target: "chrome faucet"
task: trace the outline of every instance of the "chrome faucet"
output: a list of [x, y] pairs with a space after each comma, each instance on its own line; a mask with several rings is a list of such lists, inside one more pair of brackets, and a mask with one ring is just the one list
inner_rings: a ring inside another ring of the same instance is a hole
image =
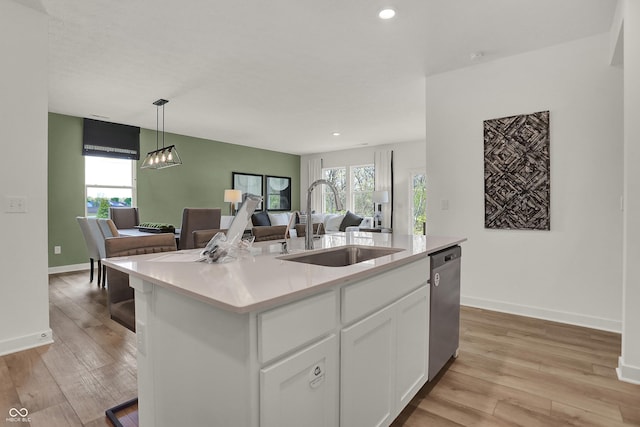
[[313, 249], [313, 229], [312, 225], [311, 202], [311, 195], [314, 188], [319, 185], [322, 184], [328, 185], [334, 194], [336, 205], [336, 210], [342, 210], [342, 206], [339, 199], [337, 190], [333, 184], [325, 179], [318, 179], [312, 183], [309, 187], [307, 191], [307, 212], [305, 236], [305, 249], [308, 250]]

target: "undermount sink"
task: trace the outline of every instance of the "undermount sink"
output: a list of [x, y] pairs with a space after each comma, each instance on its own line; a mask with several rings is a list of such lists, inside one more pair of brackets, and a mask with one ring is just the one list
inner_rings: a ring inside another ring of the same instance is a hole
[[332, 267], [338, 267], [352, 265], [357, 263], [374, 259], [402, 251], [404, 249], [349, 245], [333, 249], [324, 250], [284, 256], [278, 258], [283, 260]]

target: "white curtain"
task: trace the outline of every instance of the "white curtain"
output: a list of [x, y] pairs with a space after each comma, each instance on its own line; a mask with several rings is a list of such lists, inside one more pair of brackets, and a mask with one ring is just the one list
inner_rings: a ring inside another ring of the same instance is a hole
[[392, 228], [393, 218], [393, 150], [383, 150], [374, 152], [375, 180], [375, 191], [387, 191], [389, 202], [382, 205], [382, 212], [383, 216], [382, 225], [383, 228]]
[[[310, 159], [308, 162], [308, 187], [315, 181], [322, 178], [322, 158], [318, 158], [314, 159]], [[320, 187], [316, 187], [312, 194], [311, 205], [311, 210], [318, 213], [322, 212], [322, 192]], [[303, 196], [301, 209], [306, 211], [307, 188], [303, 189]]]

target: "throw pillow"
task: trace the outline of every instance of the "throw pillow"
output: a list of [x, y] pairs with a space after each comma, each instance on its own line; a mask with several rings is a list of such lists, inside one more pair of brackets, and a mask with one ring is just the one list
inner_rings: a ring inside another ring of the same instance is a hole
[[288, 213], [268, 213], [269, 221], [270, 219], [270, 224], [274, 226], [277, 225], [288, 225], [289, 220], [290, 218], [290, 214]]
[[325, 223], [324, 221], [325, 231], [328, 232], [335, 232], [339, 231], [339, 228], [341, 223], [344, 218], [344, 215], [338, 214], [327, 214], [325, 217]]
[[350, 212], [351, 211], [347, 211], [347, 212], [339, 227], [340, 232], [341, 231], [345, 231], [347, 227], [355, 226], [359, 226], [363, 219], [363, 218]]
[[267, 213], [268, 212], [261, 211], [263, 212], [258, 212], [253, 214], [251, 218], [253, 226], [270, 226], [271, 224], [269, 217]]

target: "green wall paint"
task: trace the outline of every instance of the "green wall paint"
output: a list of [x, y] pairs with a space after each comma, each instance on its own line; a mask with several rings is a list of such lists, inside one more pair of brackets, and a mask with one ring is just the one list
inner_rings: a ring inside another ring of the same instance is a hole
[[[78, 118], [54, 114], [49, 114], [48, 133], [48, 254], [50, 267], [88, 262], [88, 256], [82, 233], [76, 220], [76, 216], [84, 216], [84, 159], [82, 155], [82, 132], [83, 120]], [[56, 245], [62, 247], [62, 253], [54, 256], [54, 249]]]
[[[223, 215], [228, 214], [229, 204], [223, 201], [224, 190], [231, 187], [232, 172], [242, 172], [265, 175], [288, 176], [292, 177], [292, 210], [300, 208], [300, 156], [168, 133], [165, 136], [165, 145], [175, 144], [184, 165], [161, 170], [137, 169], [137, 204], [139, 208], [141, 221], [170, 223], [180, 228], [183, 207], [221, 207]], [[75, 217], [84, 215], [84, 160], [81, 153], [82, 139], [82, 118], [49, 113], [49, 267], [78, 264], [88, 262], [84, 241]], [[156, 149], [156, 130], [141, 129], [141, 158], [147, 152]], [[62, 246], [62, 255], [54, 255], [52, 248], [56, 245]]]

